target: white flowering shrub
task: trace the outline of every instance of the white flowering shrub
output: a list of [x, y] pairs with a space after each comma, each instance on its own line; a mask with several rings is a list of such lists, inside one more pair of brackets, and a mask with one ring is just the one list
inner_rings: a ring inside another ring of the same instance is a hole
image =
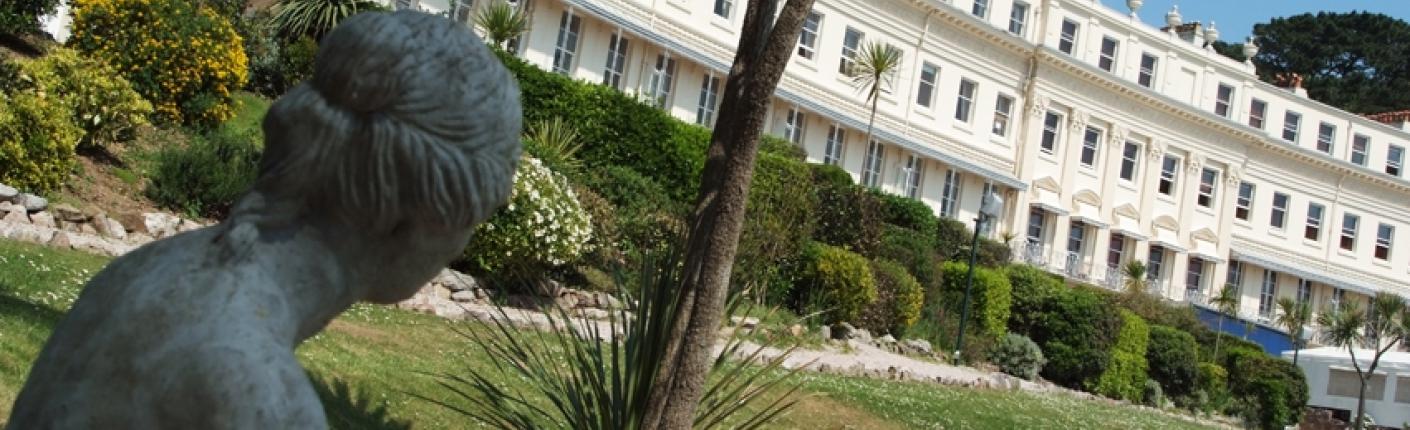
[[589, 250], [592, 231], [590, 216], [581, 204], [565, 177], [549, 169], [539, 160], [526, 155], [520, 161], [509, 203], [477, 228], [464, 257], [484, 273], [496, 277], [521, 279], [536, 276], [540, 271], [572, 262]]

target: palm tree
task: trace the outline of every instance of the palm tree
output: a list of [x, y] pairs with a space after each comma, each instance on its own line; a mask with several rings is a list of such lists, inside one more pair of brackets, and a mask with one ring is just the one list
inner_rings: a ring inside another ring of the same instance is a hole
[[1226, 284], [1221, 290], [1218, 295], [1211, 300], [1211, 304], [1215, 306], [1219, 313], [1218, 326], [1218, 333], [1216, 337], [1216, 342], [1213, 359], [1217, 361], [1220, 344], [1224, 334], [1222, 326], [1226, 315], [1236, 315], [1239, 302], [1237, 287], [1232, 284]]
[[1280, 311], [1275, 323], [1286, 329], [1294, 350], [1293, 365], [1297, 364], [1300, 350], [1302, 346], [1302, 337], [1305, 330], [1305, 326], [1312, 318], [1310, 305], [1304, 301], [1299, 301], [1289, 297], [1282, 297], [1276, 302]]
[[[1361, 310], [1355, 302], [1344, 303], [1340, 307], [1323, 311], [1316, 319], [1321, 328], [1321, 337], [1325, 343], [1346, 348], [1360, 380], [1358, 403], [1354, 427], [1360, 430], [1365, 424], [1365, 402], [1367, 381], [1374, 373], [1383, 354], [1393, 349], [1398, 343], [1410, 341], [1410, 309], [1406, 305], [1405, 299], [1391, 293], [1381, 292], [1370, 300], [1370, 315]], [[1361, 345], [1370, 345], [1373, 356], [1368, 368], [1363, 369], [1356, 357], [1356, 348]]]
[[1143, 262], [1133, 260], [1122, 266], [1121, 272], [1124, 278], [1123, 286], [1127, 293], [1133, 296], [1145, 293], [1149, 286], [1149, 281], [1147, 277], [1147, 267]]
[[496, 48], [504, 49], [507, 42], [518, 37], [526, 31], [528, 23], [526, 14], [519, 8], [504, 1], [500, 0], [489, 5], [476, 14], [474, 22], [485, 31], [486, 36]]
[[869, 145], [872, 139], [874, 121], [881, 92], [888, 91], [894, 81], [897, 69], [901, 66], [901, 52], [896, 48], [890, 45], [876, 41], [871, 41], [862, 46], [854, 55], [851, 69], [849, 73], [852, 77], [852, 84], [859, 91], [866, 92], [866, 101], [871, 107], [865, 143]]
[[281, 35], [295, 41], [300, 37], [309, 36], [317, 40], [337, 26], [342, 20], [362, 12], [385, 10], [386, 8], [373, 0], [278, 0], [277, 10], [272, 23]]

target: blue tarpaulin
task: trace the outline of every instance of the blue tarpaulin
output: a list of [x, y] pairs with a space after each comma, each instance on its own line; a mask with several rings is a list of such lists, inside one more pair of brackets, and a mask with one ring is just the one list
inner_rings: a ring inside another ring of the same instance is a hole
[[[1223, 326], [1222, 331], [1231, 335], [1242, 338], [1259, 345], [1265, 352], [1277, 357], [1281, 357], [1283, 352], [1293, 350], [1290, 337], [1281, 331], [1264, 325], [1255, 323], [1252, 331], [1245, 333], [1247, 320], [1226, 316], [1223, 319]], [[1198, 316], [1210, 329], [1219, 330], [1219, 312], [1199, 306], [1194, 306]]]

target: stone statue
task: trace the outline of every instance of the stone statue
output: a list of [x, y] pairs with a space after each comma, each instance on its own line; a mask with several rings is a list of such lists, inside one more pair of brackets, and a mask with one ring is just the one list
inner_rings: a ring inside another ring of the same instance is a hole
[[520, 150], [521, 111], [518, 88], [505, 67], [466, 26], [419, 12], [364, 13], [347, 19], [321, 41], [313, 77], [275, 102], [262, 124], [268, 141], [256, 183], [223, 223], [149, 244], [115, 260], [91, 280], [45, 345], [16, 401], [8, 429], [303, 429], [328, 427], [322, 405], [293, 350], [355, 302], [393, 303], [408, 298], [464, 249], [474, 228], [508, 199]]

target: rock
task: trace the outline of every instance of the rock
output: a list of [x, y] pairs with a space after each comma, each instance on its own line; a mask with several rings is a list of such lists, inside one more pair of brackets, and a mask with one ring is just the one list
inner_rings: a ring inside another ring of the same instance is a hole
[[173, 215], [158, 212], [143, 214], [143, 222], [147, 232], [155, 238], [159, 239], [167, 237], [178, 233], [178, 227], [183, 220]]
[[611, 314], [607, 311], [602, 309], [592, 308], [579, 308], [574, 311], [574, 316], [581, 317], [589, 319], [598, 320], [608, 319]]
[[93, 219], [92, 224], [100, 235], [107, 237], [121, 240], [127, 238], [126, 230], [124, 226], [116, 220], [108, 217], [106, 215], [98, 214]]
[[554, 305], [563, 309], [572, 309], [578, 306], [577, 294], [562, 294], [553, 300]]
[[43, 211], [48, 205], [47, 200], [39, 196], [27, 193], [22, 193], [13, 199], [14, 203], [21, 205], [29, 212], [36, 212]]
[[928, 356], [933, 354], [932, 346], [928, 341], [921, 339], [908, 339], [900, 343], [901, 348], [904, 353]]
[[144, 215], [136, 213], [120, 213], [111, 217], [128, 229], [128, 233], [140, 233], [150, 235], [150, 231], [147, 229]]
[[445, 269], [432, 281], [441, 285], [454, 292], [467, 291], [478, 288], [478, 282], [471, 275], [460, 273], [449, 269]]
[[852, 339], [859, 341], [863, 343], [871, 343], [873, 339], [871, 334], [868, 330], [862, 329], [856, 329], [852, 334]]
[[63, 249], [71, 249], [72, 245], [68, 233], [60, 231], [55, 233], [47, 243], [48, 246]]
[[51, 228], [57, 228], [56, 222], [53, 216], [48, 212], [36, 212], [31, 215], [30, 219], [33, 224], [37, 226]]
[[479, 300], [488, 300], [490, 296], [489, 296], [488, 292], [484, 289], [476, 288], [471, 290], [475, 296]]
[[133, 232], [129, 231], [129, 242], [140, 244], [144, 244], [149, 243], [156, 240], [144, 232]]
[[0, 202], [10, 202], [17, 198], [19, 194], [17, 189], [4, 184], [0, 184]]
[[451, 300], [456, 302], [465, 303], [475, 302], [477, 299], [476, 294], [470, 291], [466, 291], [462, 290], [453, 292], [450, 296]]
[[833, 326], [830, 332], [832, 339], [845, 340], [851, 338], [851, 333], [856, 329], [849, 324], [844, 322]]
[[759, 323], [758, 318], [750, 317], [731, 316], [730, 319], [731, 323], [742, 328], [747, 329], [751, 329], [756, 327]]
[[624, 308], [623, 303], [611, 294], [603, 292], [595, 293], [596, 299], [597, 307], [608, 310], [616, 310]]
[[0, 216], [12, 211], [23, 211], [22, 207], [15, 205], [7, 200], [0, 200]]
[[807, 328], [799, 324], [795, 324], [791, 326], [790, 325], [789, 330], [790, 334], [794, 337], [801, 337], [807, 332]]
[[81, 224], [76, 224], [79, 231], [81, 233], [92, 235], [100, 234], [91, 223], [83, 223]]
[[819, 328], [820, 337], [825, 340], [833, 339], [832, 334], [832, 330], [830, 326], [824, 325]]
[[892, 335], [888, 334], [876, 339], [876, 342], [882, 344], [892, 344], [896, 342], [896, 339]]
[[7, 213], [1, 220], [8, 223], [23, 224], [31, 224], [31, 221], [22, 209], [21, 211], [12, 211]]
[[89, 217], [78, 209], [70, 205], [61, 203], [53, 206], [51, 211], [56, 215], [56, 218], [65, 222], [76, 223], [88, 222]]

